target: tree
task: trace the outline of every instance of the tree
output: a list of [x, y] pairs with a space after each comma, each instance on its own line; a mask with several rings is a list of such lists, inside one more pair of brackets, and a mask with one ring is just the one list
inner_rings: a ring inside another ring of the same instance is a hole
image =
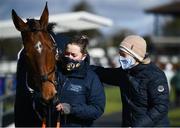
[[89, 4], [89, 3], [84, 0], [81, 1], [72, 8], [72, 11], [76, 12], [77, 11], [85, 11], [89, 12], [94, 13], [93, 9], [92, 8]]

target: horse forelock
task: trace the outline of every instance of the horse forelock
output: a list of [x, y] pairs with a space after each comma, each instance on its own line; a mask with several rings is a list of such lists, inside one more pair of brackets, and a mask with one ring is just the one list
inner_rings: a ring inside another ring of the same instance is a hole
[[40, 20], [31, 19], [27, 19], [27, 23], [29, 27], [30, 31], [34, 31], [42, 29], [40, 24], [39, 21]]

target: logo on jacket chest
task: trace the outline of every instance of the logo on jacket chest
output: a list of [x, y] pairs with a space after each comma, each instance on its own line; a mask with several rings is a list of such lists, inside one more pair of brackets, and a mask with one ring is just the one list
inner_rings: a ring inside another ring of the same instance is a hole
[[159, 85], [157, 89], [159, 93], [160, 92], [163, 92], [165, 90], [163, 85]]
[[71, 83], [67, 89], [68, 90], [75, 92], [79, 92], [83, 89], [82, 88], [80, 85], [76, 85]]

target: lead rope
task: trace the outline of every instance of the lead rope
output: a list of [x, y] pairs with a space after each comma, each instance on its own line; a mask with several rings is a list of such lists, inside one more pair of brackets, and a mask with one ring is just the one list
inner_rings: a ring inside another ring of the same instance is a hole
[[65, 122], [65, 126], [67, 122], [67, 115], [65, 114], [64, 116], [65, 120], [64, 118]]
[[58, 112], [57, 122], [56, 127], [56, 128], [60, 128], [60, 112]]
[[[59, 111], [58, 114], [56, 126], [56, 128], [61, 128], [60, 119], [61, 121], [61, 111]], [[65, 85], [68, 79], [66, 78], [64, 82], [61, 82], [62, 86], [60, 94], [61, 94], [62, 90], [62, 89]], [[66, 115], [65, 117], [65, 125], [66, 123]], [[58, 82], [59, 84], [59, 81]]]
[[[45, 118], [41, 117], [41, 116], [37, 110], [36, 112], [35, 103], [33, 100], [32, 106], [39, 119], [42, 120], [42, 124], [41, 128], [46, 128], [46, 118], [44, 117]], [[27, 73], [25, 74], [26, 76], [26, 86], [31, 95], [31, 97], [33, 97], [34, 91], [33, 89], [29, 87], [27, 80]]]
[[46, 118], [43, 118], [42, 121], [42, 127], [40, 128], [46, 128]]
[[[61, 123], [60, 123], [60, 120], [61, 120], [61, 115], [60, 115], [61, 113], [59, 110], [58, 115], [57, 116], [56, 128], [61, 128]], [[59, 83], [58, 74], [57, 72], [55, 73], [56, 74], [56, 78], [57, 78], [56, 80], [56, 83]], [[58, 84], [57, 84], [56, 88], [58, 90]], [[56, 67], [57, 68], [57, 67]], [[56, 71], [57, 71], [57, 70]], [[58, 92], [58, 91], [57, 92]], [[59, 98], [58, 98], [59, 99]]]

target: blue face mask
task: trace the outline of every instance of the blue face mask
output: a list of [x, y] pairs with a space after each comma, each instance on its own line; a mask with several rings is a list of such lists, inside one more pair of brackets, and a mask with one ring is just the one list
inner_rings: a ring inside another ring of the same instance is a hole
[[135, 60], [134, 58], [130, 56], [128, 57], [124, 57], [120, 56], [119, 59], [120, 64], [122, 67], [122, 69], [127, 70], [125, 69], [130, 69], [135, 66], [136, 61]]

